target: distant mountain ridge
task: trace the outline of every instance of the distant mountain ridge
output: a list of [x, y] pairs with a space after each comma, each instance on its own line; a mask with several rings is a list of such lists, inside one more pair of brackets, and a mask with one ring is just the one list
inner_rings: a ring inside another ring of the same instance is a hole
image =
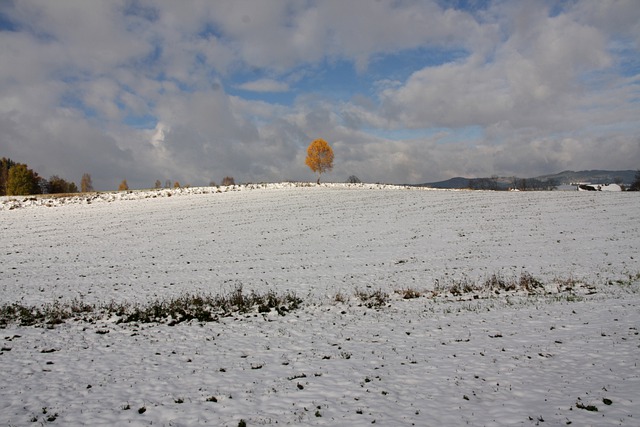
[[[539, 176], [525, 179], [536, 179], [542, 181], [554, 180], [560, 185], [568, 185], [579, 182], [581, 183], [602, 184], [612, 183], [619, 179], [624, 184], [629, 185], [634, 181], [636, 170], [630, 170], [611, 171], [607, 170], [594, 170], [572, 171], [568, 170], [559, 173]], [[471, 187], [469, 183], [482, 178], [474, 178], [457, 177], [446, 180], [435, 182], [419, 184], [416, 186], [446, 189], [462, 189]], [[497, 180], [501, 188], [508, 186], [513, 181], [513, 177], [499, 177]]]
[[555, 179], [561, 184], [569, 184], [577, 182], [588, 182], [594, 184], [603, 184], [612, 183], [620, 179], [622, 183], [629, 185], [634, 181], [636, 172], [635, 170], [622, 170], [618, 171], [598, 170], [586, 170], [584, 171], [564, 171], [556, 174], [548, 175], [544, 175], [536, 178], [542, 180], [551, 179]]

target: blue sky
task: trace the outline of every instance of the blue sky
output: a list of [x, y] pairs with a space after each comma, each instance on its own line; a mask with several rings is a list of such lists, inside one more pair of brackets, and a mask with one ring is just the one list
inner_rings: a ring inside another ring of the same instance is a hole
[[250, 182], [316, 179], [304, 163], [306, 146], [317, 137], [327, 140], [335, 151], [335, 165], [325, 180], [341, 182], [352, 174], [371, 182], [421, 183], [461, 176], [535, 176], [570, 169], [635, 169], [640, 167], [640, 51], [640, 8], [636, 0], [534, 1], [368, 1], [172, 1], [130, 0], [78, 1], [4, 0], [0, 5], [0, 155], [27, 164], [44, 176], [58, 175], [76, 182], [87, 171], [99, 190], [114, 189], [123, 178], [136, 188], [150, 187], [158, 179], [203, 186], [230, 174], [239, 182]]

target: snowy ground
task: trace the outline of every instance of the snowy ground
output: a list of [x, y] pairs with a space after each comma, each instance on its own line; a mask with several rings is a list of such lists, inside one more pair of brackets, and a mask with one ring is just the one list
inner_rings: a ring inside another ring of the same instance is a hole
[[[240, 285], [247, 290], [297, 293], [304, 307], [287, 315], [252, 313], [226, 317], [216, 322], [119, 324], [107, 317], [91, 322], [70, 320], [53, 328], [8, 324], [2, 331], [0, 358], [0, 425], [238, 425], [241, 419], [248, 425], [519, 425], [638, 425], [640, 421], [640, 262], [640, 201], [634, 193], [433, 191], [375, 185], [302, 187], [286, 184], [99, 194], [69, 199], [0, 199], [0, 303], [29, 306], [81, 300], [90, 304], [128, 301], [146, 304], [186, 293], [227, 294]], [[519, 277], [527, 272], [545, 284], [548, 293], [528, 297], [519, 292], [455, 294], [445, 291], [451, 283], [481, 282], [492, 275]], [[390, 295], [383, 307], [367, 308], [355, 293], [377, 291]], [[404, 299], [396, 291], [410, 289], [420, 292], [420, 298]], [[558, 291], [566, 283], [574, 284], [572, 291]]]

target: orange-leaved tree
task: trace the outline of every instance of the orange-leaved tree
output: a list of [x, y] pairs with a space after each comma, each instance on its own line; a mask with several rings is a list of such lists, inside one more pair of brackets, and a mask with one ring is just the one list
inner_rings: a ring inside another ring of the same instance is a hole
[[333, 151], [327, 142], [322, 139], [315, 139], [309, 146], [307, 150], [306, 165], [310, 167], [311, 170], [318, 173], [318, 178], [317, 182], [319, 185], [321, 174], [332, 169], [334, 156]]

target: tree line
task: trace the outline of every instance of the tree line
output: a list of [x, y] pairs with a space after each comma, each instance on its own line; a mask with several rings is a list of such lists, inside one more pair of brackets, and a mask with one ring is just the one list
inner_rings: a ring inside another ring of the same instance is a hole
[[496, 191], [501, 190], [509, 190], [516, 189], [522, 191], [547, 191], [554, 190], [559, 186], [559, 182], [555, 179], [542, 180], [535, 178], [524, 178], [512, 177], [509, 182], [505, 182], [495, 175], [488, 178], [475, 178], [469, 179], [468, 185], [470, 189], [477, 190], [492, 190]]
[[[13, 161], [12, 159], [4, 157], [0, 159], [0, 196], [15, 196], [45, 194], [63, 194], [94, 191], [91, 175], [87, 173], [83, 173], [80, 184], [80, 190], [74, 182], [65, 180], [57, 175], [54, 175], [47, 179], [41, 176], [26, 164]], [[165, 188], [180, 188], [181, 184], [177, 181], [166, 180]], [[222, 181], [223, 186], [235, 185], [235, 181], [233, 177], [229, 176], [225, 176]], [[125, 191], [129, 190], [129, 186], [125, 178], [118, 186], [118, 191]], [[160, 180], [156, 180], [154, 188], [158, 189], [162, 187]], [[216, 186], [215, 182], [211, 181], [210, 186]]]
[[[85, 192], [94, 191], [90, 174], [84, 173], [82, 177], [79, 190], [75, 183], [54, 175], [47, 179], [41, 176], [26, 164], [16, 162], [8, 158], [3, 157], [0, 161], [0, 196], [10, 196], [44, 194], [59, 194]], [[319, 185], [321, 174], [331, 170], [333, 166], [333, 151], [327, 142], [321, 139], [317, 139], [310, 144], [307, 151], [306, 163], [312, 171], [318, 173], [317, 181]], [[225, 176], [222, 181], [222, 186], [236, 185], [232, 176]], [[125, 178], [118, 186], [119, 191], [129, 191], [129, 186]], [[162, 184], [160, 180], [156, 180], [154, 188], [161, 188]], [[177, 181], [173, 183], [173, 188], [180, 188], [181, 184]], [[171, 186], [171, 181], [167, 180], [165, 184], [166, 189]], [[216, 186], [215, 182], [211, 181], [210, 186]], [[354, 176], [349, 179], [359, 180]]]
[[[74, 182], [66, 180], [56, 175], [51, 176], [49, 179], [42, 177], [36, 172], [23, 163], [18, 163], [8, 158], [3, 157], [0, 161], [0, 196], [10, 196], [40, 194], [51, 194], [76, 193], [80, 190]], [[94, 191], [90, 174], [86, 173], [82, 175], [80, 191], [85, 192]]]
[[[481, 178], [473, 178], [468, 180], [468, 188], [474, 190], [495, 190], [493, 191], [506, 190], [535, 191], [548, 191], [555, 190], [559, 185], [558, 180], [554, 179], [541, 180], [536, 178], [523, 178], [513, 177], [508, 180], [502, 179], [495, 175], [491, 177]], [[629, 191], [640, 191], [640, 169], [636, 173], [634, 181], [626, 190]], [[625, 190], [622, 180], [618, 178], [614, 182], [620, 185]]]
[[636, 173], [634, 179], [635, 177], [634, 181], [628, 189], [628, 191], [640, 191], [640, 168]]

